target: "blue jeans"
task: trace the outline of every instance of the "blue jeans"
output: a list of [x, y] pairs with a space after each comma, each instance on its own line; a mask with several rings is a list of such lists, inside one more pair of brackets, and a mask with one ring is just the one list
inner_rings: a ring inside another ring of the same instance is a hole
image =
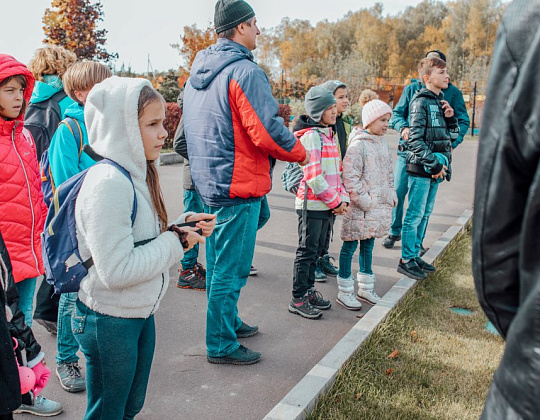
[[77, 298], [77, 292], [72, 293], [65, 293], [60, 295], [58, 311], [57, 336], [57, 348], [56, 363], [60, 364], [76, 362], [78, 361], [77, 351], [79, 350], [79, 346], [73, 334], [71, 324], [71, 320]]
[[143, 409], [155, 345], [155, 332], [154, 315], [147, 318], [120, 318], [98, 313], [85, 306], [81, 301], [77, 300], [72, 319], [73, 332], [86, 358], [87, 409], [84, 420], [131, 420]]
[[[351, 276], [352, 272], [351, 265], [352, 267], [352, 260], [358, 246], [359, 241], [355, 240], [356, 241], [343, 241], [339, 259], [339, 276], [345, 279]], [[375, 240], [375, 238], [370, 238], [360, 241], [359, 264], [361, 273], [370, 275], [373, 274], [372, 267], [372, 256]]]
[[17, 288], [19, 295], [19, 307], [25, 318], [25, 322], [31, 329], [33, 317], [33, 305], [34, 297], [36, 286], [36, 278], [28, 278], [15, 284]]
[[[402, 235], [402, 260], [408, 261], [419, 256], [421, 244], [425, 233], [429, 217], [427, 210], [429, 209], [428, 203], [434, 203], [439, 184], [428, 178], [409, 176], [409, 203], [403, 224]], [[431, 212], [433, 209], [433, 205], [431, 205]]]
[[[203, 210], [203, 204], [198, 193], [194, 190], [189, 190], [185, 189], [183, 194], [183, 198], [184, 212], [191, 211], [197, 213], [201, 213]], [[184, 257], [181, 261], [182, 269], [185, 270], [192, 269], [197, 262], [199, 249], [199, 245], [197, 243], [193, 248], [188, 251], [184, 253]]]
[[266, 195], [262, 197], [261, 203], [261, 207], [257, 230], [259, 230], [266, 224], [270, 217], [270, 212], [269, 205], [267, 200], [267, 196]]
[[394, 184], [396, 191], [398, 201], [397, 206], [392, 209], [392, 222], [389, 233], [394, 236], [397, 236], [401, 235], [403, 221], [404, 205], [405, 199], [409, 190], [408, 182], [409, 176], [406, 171], [406, 160], [404, 156], [398, 156], [396, 163], [394, 173]]
[[239, 346], [235, 331], [241, 326], [242, 322], [238, 315], [237, 304], [242, 287], [246, 284], [249, 274], [254, 252], [257, 229], [261, 210], [261, 201], [253, 202], [226, 207], [211, 207], [204, 204], [204, 212], [217, 215], [214, 233], [206, 240], [207, 278], [207, 327], [206, 334], [207, 354], [212, 357], [223, 357], [235, 351]]

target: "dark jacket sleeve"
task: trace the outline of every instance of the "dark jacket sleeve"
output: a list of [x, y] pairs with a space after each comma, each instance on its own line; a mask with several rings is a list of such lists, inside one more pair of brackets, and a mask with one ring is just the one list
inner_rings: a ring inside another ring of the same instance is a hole
[[[473, 225], [473, 271], [477, 295], [486, 315], [505, 339], [521, 302], [532, 304], [530, 292], [538, 282], [539, 259], [537, 246], [540, 235], [540, 170], [539, 166], [540, 150], [540, 138], [538, 134], [538, 121], [540, 114], [540, 86], [538, 82], [540, 55], [539, 36], [534, 37], [536, 45], [525, 48], [526, 38], [518, 35], [527, 32], [528, 26], [523, 24], [515, 25], [513, 37], [506, 37], [506, 26], [502, 22], [494, 48], [488, 88], [479, 143]], [[531, 319], [531, 324], [536, 322], [538, 312], [534, 312], [535, 320]]]
[[31, 329], [27, 325], [25, 322], [24, 315], [19, 307], [19, 296], [12, 273], [12, 268], [8, 252], [1, 234], [0, 232], [0, 242], [1, 256], [7, 268], [8, 272], [6, 290], [1, 292], [5, 293], [6, 303], [9, 307], [13, 315], [12, 320], [8, 323], [11, 336], [18, 339], [25, 344], [27, 360], [31, 360], [38, 356], [41, 350], [41, 346], [36, 341]]
[[393, 113], [389, 123], [390, 127], [399, 132], [404, 128], [409, 127], [409, 106], [412, 98], [418, 89], [416, 81], [406, 86], [398, 102], [393, 111]]
[[[180, 154], [183, 158], [188, 159], [187, 146], [184, 127], [183, 116], [183, 112], [181, 118], [175, 133], [173, 146], [176, 153]], [[183, 101], [184, 90], [182, 90], [178, 97], [177, 102], [181, 110], [183, 111]]]
[[443, 165], [438, 160], [426, 142], [426, 132], [428, 121], [428, 113], [422, 98], [417, 98], [411, 102], [410, 109], [409, 124], [409, 138], [407, 142], [407, 149], [409, 153], [413, 153], [419, 163], [427, 168], [430, 174], [437, 174], [443, 169]]
[[456, 148], [460, 144], [462, 143], [470, 125], [470, 121], [465, 104], [464, 100], [463, 95], [460, 90], [456, 86], [456, 90], [452, 106], [454, 110], [454, 114], [459, 128], [459, 133], [456, 139], [453, 140], [452, 148]]

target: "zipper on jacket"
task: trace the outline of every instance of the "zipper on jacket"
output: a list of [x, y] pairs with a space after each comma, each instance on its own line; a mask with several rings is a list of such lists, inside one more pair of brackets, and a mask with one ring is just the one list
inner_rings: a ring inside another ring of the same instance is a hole
[[153, 307], [149, 315], [150, 316], [152, 316], [155, 312], [154, 313], [156, 306], [160, 300], [161, 297], [163, 292], [164, 284], [164, 275], [162, 272], [162, 282], [161, 289], [156, 302], [155, 302]]
[[26, 181], [32, 217], [31, 236], [31, 248], [32, 254], [34, 258], [36, 266], [36, 270], [39, 276], [39, 264], [37, 256], [35, 252], [34, 245], [35, 218], [34, 208], [31, 196], [31, 191], [29, 183], [28, 177], [24, 163], [17, 149], [15, 142], [15, 132], [18, 125], [20, 121], [16, 121], [12, 133], [12, 144], [16, 154], [21, 164]]

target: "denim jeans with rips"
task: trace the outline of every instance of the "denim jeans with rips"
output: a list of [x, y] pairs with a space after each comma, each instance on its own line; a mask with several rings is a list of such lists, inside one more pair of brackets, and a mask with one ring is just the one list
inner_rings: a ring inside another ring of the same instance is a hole
[[242, 321], [238, 315], [237, 305], [241, 290], [247, 282], [254, 253], [256, 236], [261, 210], [261, 201], [256, 201], [225, 207], [215, 207], [204, 205], [204, 212], [217, 215], [214, 233], [206, 240], [207, 278], [207, 327], [206, 334], [207, 354], [212, 357], [223, 357], [235, 351], [239, 346], [235, 331], [241, 326]]

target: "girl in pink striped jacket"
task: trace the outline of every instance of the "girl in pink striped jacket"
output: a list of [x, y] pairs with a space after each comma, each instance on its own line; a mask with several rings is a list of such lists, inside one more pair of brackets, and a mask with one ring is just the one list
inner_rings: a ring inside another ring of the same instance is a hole
[[341, 180], [341, 161], [338, 148], [333, 138], [332, 130], [329, 126], [335, 124], [337, 115], [336, 102], [332, 93], [321, 87], [312, 87], [306, 95], [305, 104], [307, 115], [301, 115], [294, 127], [295, 135], [301, 142], [310, 155], [310, 162], [302, 168], [304, 175], [297, 193], [295, 205], [299, 219], [299, 243], [294, 264], [292, 301], [289, 306], [289, 311], [310, 319], [319, 319], [322, 315], [321, 310], [329, 309], [332, 304], [314, 289], [315, 278], [315, 266], [318, 253], [325, 245], [325, 239], [328, 231], [331, 227], [332, 214], [341, 215], [345, 213], [350, 199]]

